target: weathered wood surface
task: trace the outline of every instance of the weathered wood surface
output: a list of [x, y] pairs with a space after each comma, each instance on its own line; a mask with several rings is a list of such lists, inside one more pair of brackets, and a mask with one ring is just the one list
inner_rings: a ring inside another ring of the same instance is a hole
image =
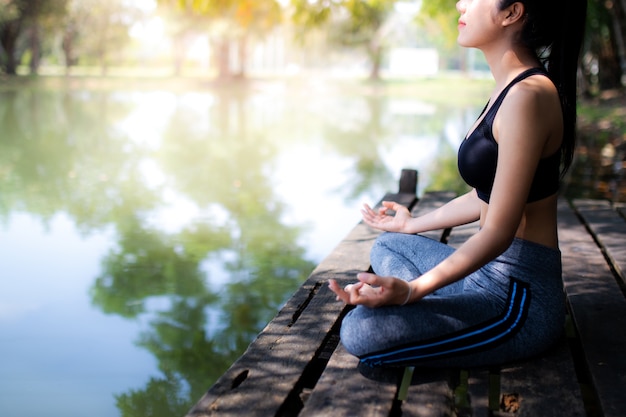
[[[607, 250], [609, 259], [618, 258], [622, 255], [625, 241], [624, 228], [624, 218], [619, 216], [614, 209], [609, 213], [604, 209], [595, 211], [590, 209], [590, 203], [574, 201], [575, 208], [581, 206], [577, 213], [568, 207], [568, 203], [561, 201], [559, 208], [559, 236], [563, 262], [563, 278], [572, 314], [594, 389], [605, 417], [617, 417], [626, 415], [626, 397], [623, 392], [626, 385], [626, 326], [622, 325], [626, 314], [626, 302], [616, 276], [612, 271], [600, 248]], [[595, 230], [594, 235], [589, 234], [589, 230]]]
[[[546, 417], [581, 417], [586, 416], [585, 408], [577, 379], [574, 360], [564, 337], [559, 344], [538, 358], [512, 366], [505, 366], [500, 372], [500, 399], [504, 396], [517, 395], [519, 408], [514, 416], [527, 417], [541, 416]], [[504, 412], [499, 415], [509, 415]]]
[[[410, 386], [401, 385], [403, 370], [374, 370], [358, 367], [358, 360], [346, 352], [340, 344], [338, 332], [341, 318], [350, 308], [338, 303], [326, 284], [330, 277], [344, 283], [354, 282], [356, 273], [369, 269], [369, 250], [378, 233], [363, 224], [358, 224], [318, 267], [233, 366], [219, 379], [190, 411], [188, 416], [302, 416], [306, 417], [377, 416], [472, 416], [477, 417], [622, 416], [626, 414], [626, 400], [622, 393], [626, 383], [626, 328], [619, 323], [626, 312], [624, 288], [626, 222], [622, 212], [598, 201], [574, 201], [574, 208], [562, 200], [559, 204], [559, 237], [563, 260], [563, 276], [571, 313], [572, 332], [555, 347], [538, 358], [494, 369], [448, 370], [414, 370]], [[474, 223], [450, 230], [430, 232], [428, 236], [457, 247], [477, 230], [478, 224]], [[415, 215], [434, 209], [452, 198], [451, 193], [427, 193], [411, 211]], [[400, 193], [387, 195], [382, 199], [398, 201], [410, 207], [415, 203], [414, 189], [416, 184], [406, 175]], [[504, 397], [509, 400], [509, 409], [500, 405]]]
[[611, 263], [611, 265], [619, 275], [624, 283], [626, 283], [626, 223], [624, 215], [618, 210], [619, 215], [616, 215], [616, 210], [612, 207], [608, 201], [588, 200], [575, 200], [574, 203], [577, 211], [584, 221], [603, 252]]

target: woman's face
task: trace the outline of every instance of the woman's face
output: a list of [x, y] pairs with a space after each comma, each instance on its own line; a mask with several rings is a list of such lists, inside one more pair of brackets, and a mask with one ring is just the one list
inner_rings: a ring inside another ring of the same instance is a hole
[[459, 0], [456, 5], [457, 9], [460, 14], [458, 29], [459, 32], [457, 40], [458, 44], [464, 47], [470, 47], [483, 49], [493, 43], [502, 39], [503, 29], [502, 21], [506, 15], [506, 11], [499, 11], [500, 0]]

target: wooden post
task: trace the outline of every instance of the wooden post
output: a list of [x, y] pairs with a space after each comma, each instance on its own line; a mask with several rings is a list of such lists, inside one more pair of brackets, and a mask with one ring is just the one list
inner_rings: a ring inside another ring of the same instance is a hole
[[411, 169], [402, 169], [401, 176], [399, 184], [399, 193], [407, 193], [415, 195], [417, 194], [418, 173], [417, 170]]

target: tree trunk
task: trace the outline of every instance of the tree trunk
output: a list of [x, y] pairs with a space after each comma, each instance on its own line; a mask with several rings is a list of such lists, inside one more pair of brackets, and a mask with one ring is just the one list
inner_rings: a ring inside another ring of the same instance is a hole
[[222, 79], [226, 79], [231, 76], [230, 65], [230, 42], [228, 38], [221, 38], [214, 42], [214, 52], [215, 63], [217, 68], [218, 74], [218, 78]]
[[65, 62], [65, 69], [66, 75], [69, 75], [71, 67], [74, 63], [74, 58], [73, 54], [74, 52], [74, 48], [75, 32], [71, 26], [63, 34], [62, 44], [62, 48], [64, 56]]
[[621, 75], [622, 84], [624, 84], [624, 79], [626, 76], [626, 0], [621, 0], [613, 3], [613, 11], [612, 15], [613, 25], [613, 31], [615, 39], [615, 43], [617, 47], [620, 61]]
[[238, 40], [238, 61], [239, 66], [236, 74], [237, 78], [245, 78], [247, 74], [247, 39], [248, 41], [247, 35], [243, 34]]
[[175, 36], [173, 39], [174, 49], [173, 53], [174, 69], [174, 76], [177, 77], [181, 76], [182, 68], [185, 56], [184, 43], [181, 36]]
[[591, 84], [596, 93], [599, 91], [617, 88], [621, 87], [621, 81], [622, 71], [620, 67], [620, 59], [615, 37], [615, 26], [613, 23], [613, 16], [614, 11], [610, 9], [612, 3], [596, 2], [589, 2], [590, 7], [594, 7], [593, 11], [596, 19], [590, 19], [587, 33], [588, 43], [586, 53], [593, 57], [593, 61], [588, 60]]
[[605, 90], [617, 88], [621, 86], [621, 78], [622, 72], [620, 66], [620, 62], [614, 37], [611, 36], [607, 39], [600, 39], [601, 44], [598, 49], [598, 62], [599, 66], [598, 81], [599, 87], [601, 90]]
[[29, 65], [31, 75], [36, 75], [38, 71], [40, 65], [41, 59], [41, 41], [39, 36], [40, 32], [39, 27], [36, 22], [30, 29], [29, 34], [29, 40], [31, 55], [31, 59]]
[[97, 54], [98, 56], [98, 60], [100, 64], [101, 70], [101, 76], [106, 76], [108, 72], [108, 66], [107, 53], [105, 47], [100, 47]]
[[20, 20], [12, 20], [14, 21], [5, 22], [0, 28], [0, 43], [5, 54], [5, 58], [2, 63], [5, 73], [9, 75], [16, 75], [17, 63], [16, 50], [17, 40], [21, 31], [22, 24]]
[[380, 79], [380, 71], [382, 63], [382, 58], [383, 52], [381, 47], [377, 40], [373, 39], [368, 46], [368, 54], [370, 58], [371, 64], [370, 70], [369, 79], [375, 81]]

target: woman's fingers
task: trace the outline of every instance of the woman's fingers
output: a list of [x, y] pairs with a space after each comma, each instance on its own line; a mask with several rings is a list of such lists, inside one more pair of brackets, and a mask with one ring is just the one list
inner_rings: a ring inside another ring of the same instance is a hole
[[341, 288], [335, 280], [331, 279], [329, 281], [329, 287], [336, 295], [337, 302], [338, 301], [342, 301], [346, 303], [348, 303], [349, 299], [349, 295], [345, 289]]
[[337, 301], [342, 301], [347, 304], [354, 304], [352, 305], [362, 304], [371, 297], [376, 295], [377, 290], [361, 282], [357, 282], [352, 284], [349, 284], [342, 288], [335, 280], [331, 279], [329, 281], [329, 287], [336, 295]]
[[410, 286], [404, 281], [397, 278], [389, 277], [383, 277], [372, 273], [362, 272], [357, 275], [358, 281], [341, 287], [335, 280], [329, 280], [329, 287], [336, 295], [337, 301], [342, 301], [347, 304], [358, 305], [362, 305], [373, 308], [385, 305], [398, 305], [406, 303], [410, 294]]
[[362, 283], [369, 284], [367, 285], [374, 286], [384, 286], [385, 282], [385, 278], [379, 276], [375, 274], [366, 272], [362, 272], [357, 274], [357, 279]]

